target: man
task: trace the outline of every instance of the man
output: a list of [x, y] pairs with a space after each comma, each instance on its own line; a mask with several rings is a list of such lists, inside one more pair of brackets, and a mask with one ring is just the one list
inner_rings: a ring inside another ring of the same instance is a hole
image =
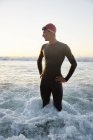
[[[41, 96], [43, 103], [43, 107], [49, 104], [51, 94], [52, 92], [53, 97], [53, 101], [55, 108], [59, 111], [63, 110], [62, 109], [62, 102], [63, 92], [62, 83], [67, 82], [72, 75], [77, 65], [76, 61], [69, 47], [65, 44], [56, 40], [56, 28], [54, 24], [50, 23], [49, 23], [42, 28], [43, 32], [43, 36], [45, 39], [45, 41], [49, 41], [49, 43], [44, 44], [41, 49], [37, 62], [38, 68], [40, 75], [41, 81], [40, 88]], [[64, 78], [61, 73], [61, 66], [63, 62], [65, 57], [67, 57], [71, 65], [71, 66], [68, 73], [66, 77]], [[44, 71], [42, 67], [42, 62], [43, 56], [45, 59], [45, 66]]]

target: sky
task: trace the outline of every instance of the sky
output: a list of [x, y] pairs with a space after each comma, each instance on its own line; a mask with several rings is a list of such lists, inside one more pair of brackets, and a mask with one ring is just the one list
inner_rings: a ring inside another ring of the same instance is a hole
[[0, 56], [12, 56], [27, 57], [38, 56], [42, 45], [46, 43], [43, 37], [42, 36], [42, 27], [46, 25], [47, 23], [51, 23], [55, 24], [57, 28], [56, 39], [68, 45], [71, 49], [73, 54], [77, 57], [81, 56], [84, 57], [93, 57], [93, 0], [0, 0]]

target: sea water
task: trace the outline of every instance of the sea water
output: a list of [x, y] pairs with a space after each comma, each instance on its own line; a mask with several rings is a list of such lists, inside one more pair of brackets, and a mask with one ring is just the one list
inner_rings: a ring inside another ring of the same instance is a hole
[[[61, 112], [57, 112], [57, 111], [53, 105], [53, 100], [51, 95], [51, 100], [49, 105], [42, 109], [42, 101], [40, 95], [40, 91], [39, 87], [40, 83], [40, 79], [37, 67], [37, 62], [34, 60], [23, 60], [0, 60], [0, 140], [93, 140], [93, 62], [77, 62], [78, 64], [77, 68], [75, 72], [69, 81], [63, 84], [64, 93], [62, 102], [63, 106], [63, 110]], [[69, 69], [70, 65], [66, 60], [62, 67], [62, 73], [65, 77]]]

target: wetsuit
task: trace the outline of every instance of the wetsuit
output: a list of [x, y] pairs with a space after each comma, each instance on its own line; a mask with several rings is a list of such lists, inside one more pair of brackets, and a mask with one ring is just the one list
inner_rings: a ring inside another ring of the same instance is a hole
[[[71, 64], [70, 70], [69, 71], [66, 77], [65, 78], [65, 79], [67, 82], [72, 75], [75, 69], [77, 64], [75, 59], [71, 52], [70, 48], [65, 44], [58, 41], [56, 41], [56, 43], [52, 45], [54, 46], [48, 44], [48, 43], [43, 45], [41, 49], [40, 54], [37, 61], [38, 68], [40, 75], [43, 74], [41, 81], [40, 87], [41, 95], [43, 102], [43, 106], [47, 105], [48, 104], [50, 100], [50, 96], [52, 92], [53, 97], [53, 101], [56, 108], [60, 111], [62, 108], [62, 103], [61, 105], [63, 95], [63, 91], [62, 84], [55, 81], [55, 80], [57, 76], [61, 76], [61, 66], [64, 60], [65, 56], [66, 56]], [[42, 67], [42, 62], [43, 56], [45, 59], [45, 66], [43, 71]]]

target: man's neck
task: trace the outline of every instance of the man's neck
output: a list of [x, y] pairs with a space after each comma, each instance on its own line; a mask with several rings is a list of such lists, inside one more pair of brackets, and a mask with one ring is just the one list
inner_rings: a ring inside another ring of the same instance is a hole
[[52, 39], [49, 41], [49, 45], [51, 45], [55, 44], [57, 40], [56, 39]]

